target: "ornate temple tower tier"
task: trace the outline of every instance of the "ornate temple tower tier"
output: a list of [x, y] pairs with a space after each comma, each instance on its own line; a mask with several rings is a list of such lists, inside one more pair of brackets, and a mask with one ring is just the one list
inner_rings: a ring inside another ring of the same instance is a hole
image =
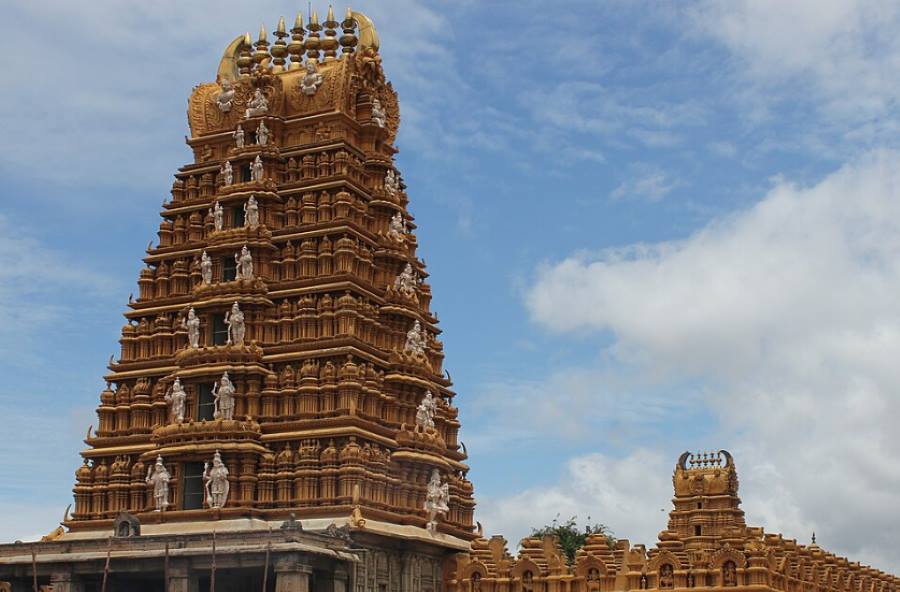
[[443, 374], [444, 356], [424, 263], [417, 258], [417, 240], [405, 185], [394, 161], [399, 115], [397, 95], [383, 73], [375, 27], [363, 14], [350, 13], [339, 23], [330, 12], [321, 25], [314, 14], [305, 26], [300, 16], [289, 33], [282, 19], [271, 43], [264, 27], [256, 41], [242, 34], [226, 49], [214, 81], [196, 86], [189, 99], [188, 118], [194, 161], [177, 170], [169, 199], [163, 204], [157, 244], [148, 246], [136, 299], [130, 300], [118, 360], [112, 360], [98, 411], [98, 427], [86, 437], [85, 464], [76, 472], [76, 509], [66, 524], [73, 532], [110, 527], [118, 513], [127, 512], [146, 524], [192, 522], [248, 517], [282, 521], [293, 513], [299, 521], [332, 520], [371, 530], [379, 524], [412, 528], [434, 541], [474, 539], [472, 488], [458, 440], [459, 423], [450, 383]]

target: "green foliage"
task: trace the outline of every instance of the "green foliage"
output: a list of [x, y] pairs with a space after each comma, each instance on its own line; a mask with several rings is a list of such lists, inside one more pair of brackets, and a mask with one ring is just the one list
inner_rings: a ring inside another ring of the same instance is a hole
[[601, 534], [605, 537], [610, 548], [614, 548], [616, 541], [611, 531], [606, 525], [599, 523], [592, 524], [589, 516], [583, 530], [578, 527], [577, 516], [573, 516], [561, 523], [558, 514], [550, 524], [540, 528], [532, 528], [531, 536], [541, 538], [547, 535], [554, 535], [558, 540], [561, 548], [565, 555], [569, 566], [573, 565], [577, 551], [583, 546], [590, 535]]

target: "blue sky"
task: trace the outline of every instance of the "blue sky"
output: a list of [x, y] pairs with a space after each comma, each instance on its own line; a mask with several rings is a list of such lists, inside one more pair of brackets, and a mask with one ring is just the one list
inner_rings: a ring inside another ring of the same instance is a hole
[[[381, 35], [385, 69], [402, 99], [398, 165], [407, 184], [457, 392], [482, 521], [488, 533], [504, 532], [512, 543], [557, 513], [595, 518], [632, 541], [651, 543], [665, 526], [674, 461], [684, 449], [730, 448], [736, 455], [749, 522], [806, 542], [814, 529], [822, 546], [883, 568], [900, 569], [897, 558], [885, 550], [900, 527], [900, 449], [892, 425], [900, 410], [900, 298], [900, 214], [897, 139], [900, 86], [900, 6], [877, 1], [581, 2], [402, 2], [355, 2], [353, 8], [371, 15]], [[306, 8], [282, 2], [134, 3], [103, 0], [82, 6], [55, 1], [7, 6], [0, 27], [0, 49], [12, 56], [0, 95], [0, 261], [0, 300], [7, 322], [0, 340], [0, 401], [7, 424], [0, 448], [0, 538], [13, 539], [50, 531], [68, 503], [82, 437], [93, 419], [107, 359], [117, 348], [121, 317], [176, 168], [191, 159], [184, 145], [186, 100], [194, 84], [213, 79], [219, 56], [230, 38]]]

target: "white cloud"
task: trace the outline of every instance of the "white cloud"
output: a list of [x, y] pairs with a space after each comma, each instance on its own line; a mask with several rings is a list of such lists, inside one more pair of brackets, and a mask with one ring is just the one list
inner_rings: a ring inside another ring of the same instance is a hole
[[794, 98], [819, 100], [830, 113], [859, 122], [888, 115], [896, 119], [897, 102], [900, 97], [900, 40], [895, 33], [900, 23], [900, 4], [882, 0], [796, 0], [789, 2], [774, 0], [706, 0], [692, 7], [689, 12], [699, 30], [724, 44], [737, 58], [736, 69], [745, 79], [762, 87], [765, 94], [771, 94], [772, 88], [791, 87]]
[[812, 187], [800, 187], [778, 178], [770, 192], [753, 207], [717, 220], [682, 241], [630, 246], [593, 255], [578, 255], [541, 268], [526, 301], [535, 321], [555, 332], [613, 334], [608, 354], [630, 373], [639, 373], [664, 391], [671, 384], [696, 383], [718, 421], [718, 443], [701, 442], [698, 447], [720, 444], [735, 451], [750, 521], [804, 540], [814, 528], [823, 546], [884, 568], [900, 569], [897, 559], [886, 554], [900, 525], [900, 446], [894, 424], [900, 413], [900, 252], [900, 153], [878, 151], [847, 165]]
[[511, 549], [534, 528], [540, 528], [558, 516], [564, 520], [576, 515], [582, 525], [588, 520], [605, 524], [617, 538], [627, 538], [633, 543], [653, 543], [658, 532], [666, 528], [668, 504], [671, 494], [671, 473], [675, 464], [656, 452], [638, 448], [622, 459], [599, 454], [589, 454], [573, 458], [566, 463], [559, 484], [549, 487], [537, 487], [526, 490], [510, 498], [496, 498], [480, 496], [477, 518], [483, 524], [486, 536], [500, 532], [507, 538]]
[[635, 176], [622, 182], [611, 192], [610, 196], [612, 200], [635, 199], [655, 202], [662, 199], [672, 191], [678, 185], [677, 181], [669, 177], [663, 170], [651, 169], [639, 173]]

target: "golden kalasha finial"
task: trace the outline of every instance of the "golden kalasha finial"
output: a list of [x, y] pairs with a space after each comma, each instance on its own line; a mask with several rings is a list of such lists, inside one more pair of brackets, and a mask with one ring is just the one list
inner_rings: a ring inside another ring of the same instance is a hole
[[239, 70], [239, 74], [243, 77], [249, 76], [251, 68], [252, 60], [251, 54], [252, 48], [252, 39], [248, 31], [244, 34], [243, 41], [240, 47], [237, 62]]
[[325, 37], [321, 43], [321, 47], [324, 53], [324, 61], [328, 62], [337, 58], [337, 49], [339, 45], [337, 38], [336, 28], [339, 24], [334, 17], [333, 7], [329, 5], [326, 21], [324, 22], [325, 30]]
[[352, 10], [348, 6], [346, 13], [345, 18], [341, 24], [343, 34], [340, 38], [340, 44], [342, 48], [342, 54], [348, 54], [353, 53], [358, 42], [355, 29], [356, 29], [356, 22], [353, 16]]
[[292, 30], [291, 28], [292, 39], [288, 47], [288, 52], [290, 55], [290, 61], [289, 70], [295, 70], [300, 69], [302, 65], [304, 46], [303, 40], [305, 29], [304, 31], [302, 13], [298, 12]]
[[307, 27], [308, 35], [304, 45], [307, 52], [307, 59], [317, 62], [319, 61], [319, 50], [321, 45], [319, 32], [322, 28], [318, 21], [317, 11], [313, 11], [310, 21]]
[[288, 54], [288, 46], [284, 39], [289, 35], [286, 32], [284, 17], [280, 17], [274, 35], [277, 38], [272, 47], [271, 52], [274, 58], [273, 62], [274, 66], [273, 71], [277, 73], [284, 72], [285, 68], [286, 58]]
[[253, 59], [257, 68], [266, 68], [270, 57], [268, 49], [269, 45], [267, 38], [266, 30], [264, 24], [260, 25], [259, 38], [255, 45], [256, 49], [253, 54]]

